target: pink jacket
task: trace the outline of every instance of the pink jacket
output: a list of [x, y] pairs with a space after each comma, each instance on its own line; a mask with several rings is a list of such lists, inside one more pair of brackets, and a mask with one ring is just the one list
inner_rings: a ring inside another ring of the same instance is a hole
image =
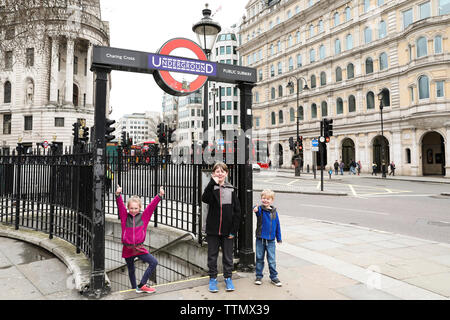
[[143, 246], [146, 236], [147, 227], [153, 213], [161, 199], [158, 194], [144, 210], [144, 211], [132, 216], [127, 210], [125, 206], [121, 195], [115, 198], [118, 207], [122, 230], [121, 235], [121, 240], [123, 244], [122, 257], [124, 258], [149, 253]]

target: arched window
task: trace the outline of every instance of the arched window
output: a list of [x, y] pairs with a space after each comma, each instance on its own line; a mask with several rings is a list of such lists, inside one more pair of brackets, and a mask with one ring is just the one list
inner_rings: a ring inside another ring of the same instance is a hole
[[340, 41], [339, 39], [335, 39], [335, 54], [340, 54], [341, 52], [341, 46]]
[[272, 112], [271, 115], [271, 123], [272, 125], [276, 125], [276, 116], [275, 112]]
[[290, 35], [289, 34], [288, 41], [288, 47], [291, 47], [293, 44], [292, 40], [292, 36]]
[[384, 52], [380, 54], [379, 59], [380, 70], [384, 70], [388, 68], [388, 58], [386, 53]]
[[354, 65], [351, 63], [350, 62], [347, 66], [347, 79], [351, 79], [354, 78]]
[[311, 106], [311, 117], [312, 119], [316, 119], [317, 117], [317, 106], [314, 102]]
[[318, 32], [320, 33], [324, 31], [323, 26], [323, 22], [321, 19], [318, 24]]
[[345, 17], [346, 21], [349, 21], [351, 18], [351, 9], [348, 7], [346, 7], [345, 12]]
[[283, 117], [283, 112], [281, 109], [278, 114], [279, 114], [279, 123], [282, 124], [284, 120]]
[[328, 110], [327, 103], [326, 101], [322, 101], [321, 106], [321, 116], [324, 117], [328, 116]]
[[313, 37], [314, 35], [314, 26], [311, 24], [309, 27], [309, 37]]
[[442, 53], [442, 36], [439, 35], [434, 38], [434, 53], [437, 54]]
[[275, 71], [273, 63], [270, 68], [270, 72], [272, 78], [273, 77], [275, 76]]
[[425, 56], [428, 54], [427, 51], [427, 40], [425, 37], [422, 37], [418, 38], [416, 43], [417, 49], [417, 56], [418, 58], [424, 56]]
[[275, 89], [273, 86], [271, 89], [271, 99], [275, 99], [276, 94], [275, 93]]
[[283, 95], [283, 88], [280, 84], [278, 87], [278, 97], [282, 97]]
[[363, 5], [364, 13], [368, 12], [370, 8], [370, 0], [364, 0]]
[[349, 112], [355, 112], [356, 110], [356, 101], [354, 96], [352, 95], [350, 95], [348, 101]]
[[339, 67], [337, 67], [335, 71], [336, 82], [342, 81], [342, 69]]
[[280, 53], [281, 51], [281, 41], [278, 41], [277, 44], [277, 53]]
[[322, 59], [320, 60], [325, 59], [325, 47], [326, 46], [322, 45], [319, 48], [319, 58]]
[[315, 88], [316, 86], [316, 79], [315, 75], [311, 75], [310, 79], [311, 87], [311, 88]]
[[343, 102], [342, 98], [337, 98], [336, 103], [336, 114], [343, 114]]
[[323, 70], [320, 75], [320, 82], [321, 86], [327, 85], [326, 84], [326, 74]]
[[346, 50], [349, 50], [353, 48], [353, 46], [352, 35], [350, 34], [349, 33], [346, 37]]
[[272, 43], [270, 46], [270, 55], [274, 55], [274, 47]]
[[304, 120], [304, 111], [302, 106], [299, 106], [298, 108], [297, 115], [299, 118], [299, 120]]
[[367, 93], [366, 98], [367, 109], [373, 109], [375, 108], [374, 93], [371, 91]]
[[288, 63], [289, 69], [289, 71], [292, 71], [294, 67], [293, 66], [293, 61], [292, 57], [289, 57]]
[[379, 32], [379, 37], [380, 39], [384, 38], [387, 34], [386, 25], [385, 21], [381, 20], [379, 24], [379, 28], [378, 26]]
[[423, 75], [424, 76], [420, 76], [418, 80], [419, 94], [419, 99], [424, 99], [429, 98], [429, 80], [427, 76]]
[[340, 22], [340, 19], [339, 14], [340, 13], [336, 12], [333, 17], [334, 22], [334, 26], [338, 26]]
[[289, 111], [290, 117], [290, 122], [294, 122], [295, 120], [295, 112], [294, 108], [290, 108], [290, 113]]
[[372, 32], [370, 28], [368, 27], [367, 26], [364, 30], [364, 39], [366, 44], [371, 42], [372, 40]]
[[4, 103], [11, 103], [11, 83], [8, 81], [6, 81], [4, 85]]
[[373, 62], [372, 58], [368, 57], [365, 62], [366, 71], [366, 75], [367, 74], [373, 73]]

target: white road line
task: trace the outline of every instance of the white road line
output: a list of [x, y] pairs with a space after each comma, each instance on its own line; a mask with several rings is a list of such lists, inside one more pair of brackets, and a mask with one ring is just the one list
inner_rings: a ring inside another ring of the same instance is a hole
[[366, 210], [354, 209], [346, 208], [331, 206], [314, 205], [310, 204], [297, 204], [297, 205], [309, 207], [320, 208], [331, 209], [336, 210], [340, 210], [349, 211], [366, 213], [380, 215], [386, 216], [390, 215], [389, 213], [374, 211]]
[[358, 196], [355, 190], [352, 185], [348, 184], [350, 185], [348, 185], [350, 189], [351, 190], [353, 195], [356, 197]]
[[289, 185], [290, 185], [299, 180], [294, 180], [286, 184]]

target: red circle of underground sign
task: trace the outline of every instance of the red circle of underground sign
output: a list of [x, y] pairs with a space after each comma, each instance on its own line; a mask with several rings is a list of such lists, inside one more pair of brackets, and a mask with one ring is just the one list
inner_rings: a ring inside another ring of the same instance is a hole
[[[159, 74], [161, 79], [167, 87], [169, 87], [172, 94], [177, 95], [187, 95], [192, 93], [196, 91], [202, 87], [207, 80], [207, 76], [203, 76], [199, 75], [195, 80], [190, 83], [190, 89], [183, 89], [183, 84], [172, 77], [169, 71], [162, 70], [158, 70], [157, 73]], [[180, 48], [185, 48], [191, 50], [197, 57], [200, 60], [206, 61], [207, 59], [206, 55], [201, 47], [197, 44], [191, 40], [183, 38], [176, 38], [168, 41], [162, 46], [158, 53], [164, 55], [169, 55], [174, 50]]]

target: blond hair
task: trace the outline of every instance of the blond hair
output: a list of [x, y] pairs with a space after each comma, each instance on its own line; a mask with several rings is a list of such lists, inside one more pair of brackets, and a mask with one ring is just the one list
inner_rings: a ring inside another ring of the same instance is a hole
[[141, 197], [135, 196], [131, 196], [133, 197], [130, 197], [127, 203], [127, 207], [128, 209], [131, 202], [135, 202], [138, 203], [140, 211], [142, 208], [142, 202], [140, 198]]
[[229, 172], [228, 166], [225, 163], [221, 162], [216, 162], [214, 166], [213, 167], [212, 172], [215, 172], [217, 168], [220, 168], [227, 173]]
[[275, 192], [269, 189], [266, 189], [261, 192], [261, 199], [263, 196], [267, 198], [272, 198], [270, 199], [274, 200], [275, 194]]

